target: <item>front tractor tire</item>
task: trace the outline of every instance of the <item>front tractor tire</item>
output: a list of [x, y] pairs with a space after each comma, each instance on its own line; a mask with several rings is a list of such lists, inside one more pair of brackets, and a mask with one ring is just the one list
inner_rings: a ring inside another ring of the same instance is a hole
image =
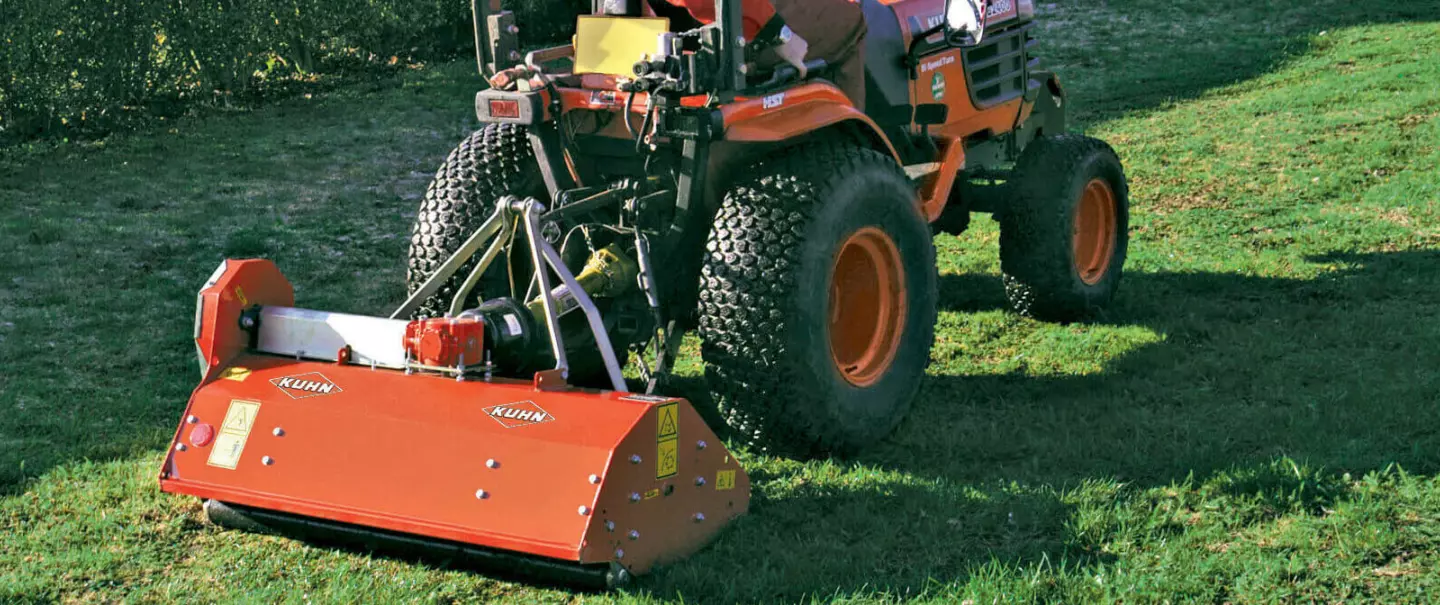
[[1036, 139], [1024, 150], [1014, 172], [1012, 204], [1000, 214], [1000, 255], [1005, 291], [1012, 309], [1021, 315], [1048, 321], [1068, 322], [1088, 319], [1107, 307], [1119, 286], [1128, 247], [1128, 188], [1121, 162], [1108, 144], [1079, 134]]
[[936, 317], [937, 278], [931, 234], [915, 203], [916, 192], [896, 162], [877, 151], [840, 144], [811, 144], [769, 158], [753, 166], [752, 176], [727, 192], [715, 218], [702, 267], [699, 328], [708, 383], [722, 415], [734, 433], [759, 450], [798, 457], [851, 453], [890, 434], [907, 413], [928, 364]]

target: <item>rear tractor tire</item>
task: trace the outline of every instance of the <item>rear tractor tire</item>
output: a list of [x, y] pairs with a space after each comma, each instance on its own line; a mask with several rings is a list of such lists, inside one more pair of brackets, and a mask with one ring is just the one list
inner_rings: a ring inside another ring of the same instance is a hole
[[699, 331], [707, 381], [723, 417], [737, 436], [764, 451], [800, 457], [851, 453], [888, 435], [907, 413], [928, 364], [936, 317], [937, 281], [934, 250], [928, 226], [917, 209], [915, 190], [893, 159], [873, 150], [833, 142], [795, 148], [757, 163], [748, 178], [727, 192], [714, 221], [702, 267]]
[[1010, 205], [1000, 216], [1000, 255], [1005, 291], [1012, 309], [1021, 315], [1049, 321], [1069, 322], [1087, 319], [1102, 310], [1112, 300], [1121, 279], [1128, 246], [1128, 187], [1120, 160], [1110, 146], [1100, 140], [1077, 135], [1065, 135], [1034, 140], [1022, 153], [1011, 182], [1014, 192]]

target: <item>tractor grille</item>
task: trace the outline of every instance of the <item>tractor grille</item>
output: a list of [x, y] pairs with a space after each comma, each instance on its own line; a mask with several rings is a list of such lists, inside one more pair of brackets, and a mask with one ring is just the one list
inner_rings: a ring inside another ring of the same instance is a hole
[[1036, 69], [1039, 59], [1030, 57], [1029, 48], [1036, 42], [1029, 33], [1035, 22], [1032, 21], [988, 35], [981, 44], [964, 50], [964, 60], [969, 91], [975, 106], [982, 109], [997, 105], [1021, 97], [1025, 93], [1029, 70]]

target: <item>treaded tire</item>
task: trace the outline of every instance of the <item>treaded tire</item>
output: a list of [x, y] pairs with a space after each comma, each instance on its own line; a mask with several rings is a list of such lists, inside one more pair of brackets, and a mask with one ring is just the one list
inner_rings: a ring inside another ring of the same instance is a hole
[[[452, 151], [431, 182], [413, 225], [408, 259], [407, 292], [414, 292], [473, 233], [494, 210], [496, 200], [506, 195], [543, 197], [546, 190], [524, 127], [507, 124], [491, 124], [471, 135]], [[420, 306], [414, 316], [437, 317], [445, 315], [456, 290], [473, 267], [477, 259], [472, 259], [433, 296]], [[501, 258], [493, 265], [477, 290], [501, 283], [508, 285]], [[468, 306], [478, 305], [477, 293], [473, 293]]]
[[[1103, 141], [1079, 135], [1064, 135], [1034, 140], [1022, 153], [1011, 181], [1015, 192], [1010, 205], [1000, 216], [1000, 255], [1005, 291], [1011, 307], [1017, 314], [1042, 320], [1065, 322], [1087, 319], [1102, 310], [1113, 298], [1122, 277], [1128, 242], [1128, 189], [1121, 162], [1111, 147]], [[1084, 274], [1084, 261], [1076, 262], [1077, 211], [1088, 186], [1096, 180], [1103, 180], [1113, 194], [1113, 215], [1105, 220], [1113, 222], [1113, 244], [1101, 270]]]
[[[708, 383], [721, 414], [736, 435], [762, 451], [800, 457], [851, 453], [888, 435], [907, 413], [928, 363], [936, 316], [937, 277], [931, 232], [916, 208], [914, 188], [894, 160], [876, 151], [837, 143], [815, 143], [781, 152], [754, 165], [748, 173], [755, 175], [733, 187], [722, 200], [709, 237], [701, 275], [699, 332]], [[898, 249], [899, 283], [904, 283], [903, 316], [892, 358], [873, 382], [863, 387], [848, 381], [832, 353], [830, 317], [831, 286], [841, 246], [867, 227], [884, 232]]]

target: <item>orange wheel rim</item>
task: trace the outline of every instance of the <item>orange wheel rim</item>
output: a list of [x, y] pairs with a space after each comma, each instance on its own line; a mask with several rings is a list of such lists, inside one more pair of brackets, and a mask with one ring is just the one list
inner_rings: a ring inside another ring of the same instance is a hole
[[1108, 270], [1114, 253], [1116, 238], [1116, 202], [1114, 193], [1108, 182], [1101, 178], [1096, 178], [1087, 183], [1076, 207], [1073, 223], [1073, 255], [1075, 268], [1080, 279], [1087, 285], [1095, 285], [1104, 278]]
[[893, 362], [904, 325], [907, 292], [898, 247], [890, 236], [876, 227], [865, 227], [852, 234], [840, 247], [832, 271], [829, 301], [829, 327], [832, 358], [838, 371], [851, 384], [862, 387], [873, 384], [882, 378]]

